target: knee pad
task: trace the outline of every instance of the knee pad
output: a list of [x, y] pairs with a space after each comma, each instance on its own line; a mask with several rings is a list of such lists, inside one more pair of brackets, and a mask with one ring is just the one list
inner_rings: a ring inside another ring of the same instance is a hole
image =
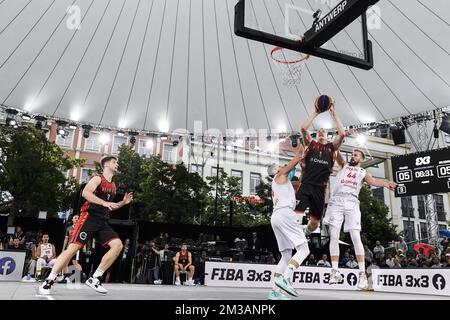
[[292, 258], [292, 260], [296, 261], [300, 266], [305, 259], [306, 259], [310, 252], [307, 242], [303, 244], [296, 247], [297, 252], [296, 253]]

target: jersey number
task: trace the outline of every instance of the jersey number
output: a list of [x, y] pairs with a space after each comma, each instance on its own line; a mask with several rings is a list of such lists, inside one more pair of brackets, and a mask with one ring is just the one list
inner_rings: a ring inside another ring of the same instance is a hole
[[351, 172], [346, 176], [349, 178], [355, 179], [357, 175], [356, 173], [351, 173]]

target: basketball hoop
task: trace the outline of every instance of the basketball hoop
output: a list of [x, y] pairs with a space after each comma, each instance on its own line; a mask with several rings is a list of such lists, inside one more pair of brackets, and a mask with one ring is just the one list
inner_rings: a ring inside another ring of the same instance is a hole
[[282, 74], [283, 80], [283, 85], [291, 88], [294, 87], [301, 82], [302, 68], [304, 63], [310, 56], [300, 52], [288, 50], [282, 47], [274, 47], [271, 52], [271, 57], [273, 62], [280, 70]]

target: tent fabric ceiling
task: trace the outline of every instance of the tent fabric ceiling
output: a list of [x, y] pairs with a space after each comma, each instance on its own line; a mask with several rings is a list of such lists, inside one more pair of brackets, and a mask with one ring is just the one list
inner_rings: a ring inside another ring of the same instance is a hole
[[[203, 129], [269, 129], [287, 132], [299, 130], [299, 125], [313, 110], [313, 99], [320, 94], [328, 94], [334, 98], [345, 126], [380, 121], [443, 107], [450, 106], [450, 7], [447, 0], [381, 0], [378, 4], [381, 10], [381, 28], [368, 31], [373, 44], [375, 67], [369, 72], [313, 57], [309, 59], [303, 71], [302, 82], [295, 88], [283, 87], [281, 75], [270, 59], [271, 46], [237, 37], [233, 33], [235, 0], [2, 0], [0, 6], [0, 104], [36, 113], [102, 126], [154, 131], [164, 131], [185, 128], [192, 132], [195, 121], [201, 121]], [[318, 118], [315, 126], [332, 127], [331, 118], [327, 115]], [[76, 28], [77, 11], [67, 9], [73, 5], [80, 7], [80, 28]]]

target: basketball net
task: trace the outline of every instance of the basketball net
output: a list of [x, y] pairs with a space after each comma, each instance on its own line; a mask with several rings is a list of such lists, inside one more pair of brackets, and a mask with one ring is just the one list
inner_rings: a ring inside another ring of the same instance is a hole
[[281, 71], [284, 85], [290, 88], [295, 87], [296, 85], [301, 83], [301, 78], [303, 65], [310, 56], [300, 52], [288, 50], [284, 48], [280, 47], [274, 47], [271, 52], [271, 57], [273, 62], [277, 68]]

